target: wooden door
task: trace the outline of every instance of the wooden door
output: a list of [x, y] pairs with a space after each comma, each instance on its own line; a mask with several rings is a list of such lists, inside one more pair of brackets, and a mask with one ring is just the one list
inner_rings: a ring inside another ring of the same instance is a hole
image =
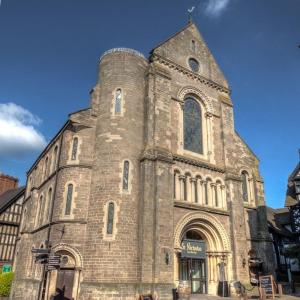
[[75, 270], [71, 269], [61, 269], [60, 271], [59, 269], [57, 276], [56, 289], [58, 292], [55, 299], [60, 300], [73, 300], [72, 295], [74, 280], [74, 276]]

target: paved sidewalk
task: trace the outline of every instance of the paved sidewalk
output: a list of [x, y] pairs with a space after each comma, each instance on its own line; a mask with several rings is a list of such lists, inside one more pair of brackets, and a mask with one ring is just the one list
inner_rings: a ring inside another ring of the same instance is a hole
[[[216, 296], [213, 296], [201, 294], [202, 295], [191, 295], [188, 300], [223, 300], [236, 300], [241, 298], [224, 297], [224, 298]], [[277, 296], [275, 296], [275, 299], [278, 300], [300, 300], [300, 294], [298, 295], [282, 295], [281, 299]], [[257, 296], [250, 296], [249, 295], [248, 300], [253, 299], [259, 299], [259, 297]], [[267, 298], [267, 300], [271, 300], [273, 298], [269, 297], [271, 298]]]

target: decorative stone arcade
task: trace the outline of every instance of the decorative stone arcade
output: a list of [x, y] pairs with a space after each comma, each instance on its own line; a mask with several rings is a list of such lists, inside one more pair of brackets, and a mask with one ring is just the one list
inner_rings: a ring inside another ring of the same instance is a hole
[[228, 281], [232, 280], [232, 254], [230, 246], [230, 241], [228, 235], [220, 221], [210, 214], [203, 212], [189, 213], [179, 221], [174, 233], [174, 276], [175, 284], [178, 285], [181, 278], [179, 273], [181, 260], [182, 244], [183, 239], [187, 237], [190, 234], [196, 235], [206, 243], [206, 275], [205, 273], [207, 287], [205, 290], [208, 294], [215, 295], [217, 294], [217, 289], [219, 277], [219, 265], [221, 262], [225, 262], [225, 276]]

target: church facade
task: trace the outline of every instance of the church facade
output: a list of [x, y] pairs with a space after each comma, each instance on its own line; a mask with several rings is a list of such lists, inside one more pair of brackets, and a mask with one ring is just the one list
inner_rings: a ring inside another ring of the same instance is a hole
[[[59, 289], [70, 299], [136, 299], [143, 294], [151, 294], [157, 299], [172, 300], [172, 289], [183, 282], [189, 283], [193, 293], [216, 294], [222, 262], [225, 281], [239, 280], [245, 283], [249, 282], [249, 253], [255, 253], [264, 263], [264, 272], [272, 272], [272, 262], [267, 254], [272, 245], [268, 235], [263, 183], [259, 170], [259, 160], [234, 129], [233, 106], [227, 81], [205, 43], [194, 23], [190, 22], [186, 27], [153, 49], [148, 60], [136, 50], [119, 48], [106, 51], [100, 59], [99, 79], [91, 93], [91, 107], [71, 114], [67, 122], [47, 146], [28, 172], [28, 176], [20, 238], [16, 253], [16, 272], [11, 299], [49, 299]], [[36, 263], [31, 248], [49, 248], [52, 254], [60, 255], [62, 259], [59, 269]]]

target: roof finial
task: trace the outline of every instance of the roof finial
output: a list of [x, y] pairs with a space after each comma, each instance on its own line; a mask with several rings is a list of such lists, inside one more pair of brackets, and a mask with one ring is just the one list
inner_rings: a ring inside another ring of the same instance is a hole
[[299, 155], [299, 163], [300, 161], [300, 148], [298, 149]]
[[194, 11], [195, 7], [194, 5], [192, 8], [190, 8], [187, 10], [189, 15], [189, 19], [188, 22], [191, 23], [192, 21], [192, 12]]

